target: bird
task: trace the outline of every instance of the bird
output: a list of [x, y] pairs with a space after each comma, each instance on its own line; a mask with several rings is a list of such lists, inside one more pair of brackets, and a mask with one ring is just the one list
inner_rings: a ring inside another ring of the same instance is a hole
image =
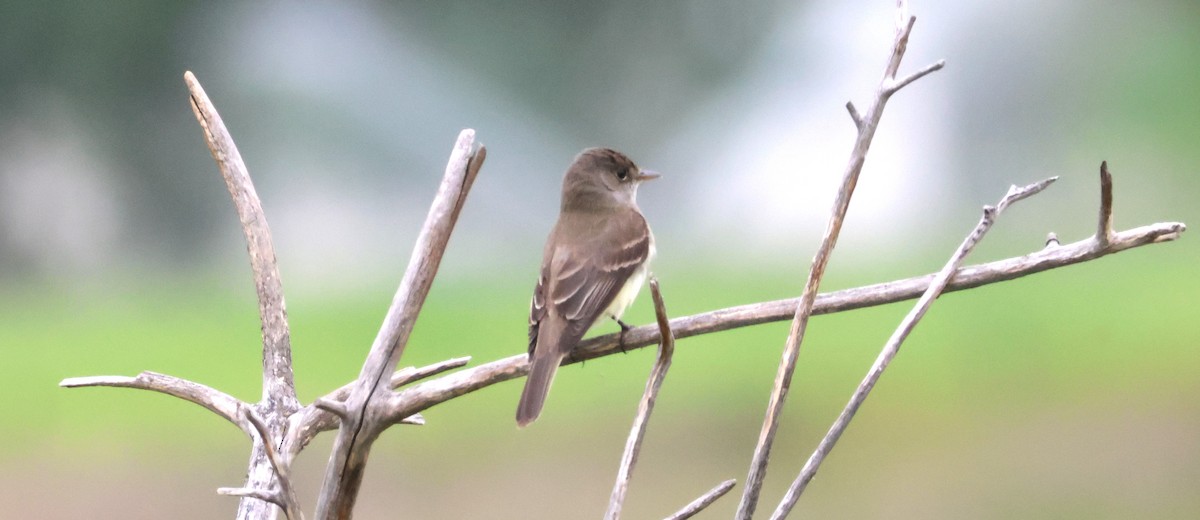
[[592, 326], [607, 318], [615, 319], [623, 334], [630, 327], [619, 319], [635, 299], [647, 276], [649, 264], [656, 254], [653, 234], [635, 199], [640, 183], [660, 177], [658, 173], [640, 168], [624, 154], [608, 148], [589, 148], [578, 154], [564, 175], [559, 216], [546, 241], [540, 270], [530, 306], [528, 355], [530, 370], [515, 413], [518, 426], [523, 427], [537, 419], [543, 408], [549, 388], [559, 365]]

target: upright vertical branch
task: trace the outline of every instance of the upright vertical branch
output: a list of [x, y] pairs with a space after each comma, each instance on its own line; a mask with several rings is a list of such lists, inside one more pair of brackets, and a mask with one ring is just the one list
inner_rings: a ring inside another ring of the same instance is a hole
[[847, 108], [858, 130], [858, 135], [839, 189], [823, 239], [816, 253], [789, 332], [749, 471], [736, 517], [741, 520], [749, 520], [754, 513], [765, 474], [779, 419], [795, 368], [799, 351], [824, 273], [837, 240], [854, 190], [885, 106], [892, 94], [921, 77], [942, 68], [945, 61], [940, 61], [900, 80], [895, 79], [916, 17], [908, 16], [905, 3], [901, 1], [898, 6], [900, 17], [891, 56], [873, 102], [863, 116], [850, 103]]
[[772, 520], [782, 520], [788, 515], [825, 458], [839, 439], [884, 371], [898, 352], [901, 345], [946, 287], [967, 256], [990, 229], [1000, 214], [1011, 204], [1039, 193], [1055, 181], [1057, 177], [1019, 188], [1013, 185], [995, 207], [985, 206], [980, 221], [950, 258], [886, 343], [876, 360], [842, 411], [790, 487], [772, 516]]
[[[189, 70], [184, 77], [190, 96], [191, 107], [203, 130], [206, 142], [230, 193], [246, 239], [259, 305], [263, 344], [263, 380], [262, 399], [257, 407], [271, 435], [267, 438], [279, 438], [285, 427], [287, 417], [299, 408], [294, 384], [289, 331], [283, 292], [270, 232], [261, 203], [241, 156], [222, 119], [193, 74]], [[245, 489], [263, 489], [271, 484], [273, 471], [264, 444], [252, 437], [253, 441]], [[243, 499], [240, 503], [237, 518], [244, 520], [255, 518], [267, 518], [274, 514], [269, 506], [259, 501]]]
[[1100, 167], [1101, 189], [1101, 199], [1096, 239], [1099, 243], [1106, 246], [1111, 242], [1114, 234], [1112, 226], [1113, 199], [1112, 188], [1112, 178], [1107, 166], [1107, 161], [1103, 161]]
[[649, 283], [651, 290], [661, 339], [659, 353], [648, 380], [626, 443], [618, 473], [605, 516], [606, 520], [619, 520], [628, 487], [628, 483], [637, 460], [650, 416], [663, 381], [670, 366], [674, 350], [674, 339], [657, 279], [651, 278]]
[[263, 338], [263, 402], [280, 406], [289, 413], [299, 408], [294, 385], [289, 332], [283, 291], [270, 231], [260, 200], [239, 152], [220, 116], [193, 74], [189, 70], [184, 76], [190, 95], [190, 102], [195, 115], [202, 128], [210, 151], [219, 168], [235, 206], [245, 236], [258, 298]]
[[485, 148], [475, 149], [474, 131], [468, 129], [461, 132], [449, 160], [444, 177], [413, 251], [408, 267], [360, 373], [345, 401], [346, 416], [341, 418], [338, 435], [326, 471], [317, 509], [317, 519], [350, 518], [360, 485], [371, 445], [380, 433], [392, 423], [384, 409], [391, 392], [389, 375], [394, 371], [431, 285], [466, 196], [486, 155]]

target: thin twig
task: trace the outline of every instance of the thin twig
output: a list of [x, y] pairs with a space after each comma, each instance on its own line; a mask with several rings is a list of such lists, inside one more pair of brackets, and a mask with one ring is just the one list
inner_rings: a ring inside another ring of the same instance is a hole
[[659, 353], [648, 380], [627, 440], [616, 480], [614, 484], [605, 518], [609, 520], [617, 520], [620, 516], [631, 475], [637, 460], [645, 434], [649, 417], [653, 410], [661, 385], [670, 366], [674, 350], [674, 337], [670, 329], [669, 321], [657, 279], [652, 277], [649, 283], [653, 299], [657, 322], [661, 339]]
[[845, 105], [852, 120], [855, 125], [857, 130], [860, 131], [862, 130], [862, 118], [852, 101], [848, 101]]
[[317, 519], [349, 518], [359, 489], [371, 445], [383, 429], [403, 419], [386, 417], [379, 409], [393, 393], [390, 387], [390, 374], [395, 370], [432, 282], [466, 197], [486, 156], [486, 149], [475, 146], [474, 131], [468, 129], [461, 132], [448, 162], [443, 179], [417, 240], [407, 269], [360, 373], [345, 403], [348, 411], [346, 418], [340, 421], [339, 431], [326, 470], [317, 508]]
[[250, 408], [248, 404], [211, 387], [172, 376], [149, 371], [144, 371], [135, 377], [117, 376], [97, 376], [68, 378], [61, 381], [58, 386], [66, 388], [75, 388], [97, 386], [129, 388], [148, 390], [169, 395], [200, 405], [232, 423], [253, 439], [252, 426], [245, 420], [244, 411]]
[[217, 493], [223, 495], [257, 499], [279, 507], [283, 510], [286, 506], [284, 499], [278, 491], [252, 488], [244, 488], [222, 487], [217, 489]]
[[685, 520], [697, 514], [723, 496], [736, 484], [736, 479], [730, 479], [723, 482], [707, 492], [677, 512], [666, 518], [665, 520]]
[[865, 377], [853, 394], [850, 400], [806, 463], [797, 478], [790, 487], [772, 516], [772, 520], [782, 520], [788, 515], [808, 484], [815, 475], [821, 464], [847, 427], [884, 371], [898, 352], [901, 345], [945, 288], [966, 257], [990, 229], [999, 215], [1011, 204], [1039, 193], [1057, 179], [1051, 178], [1019, 188], [1014, 185], [995, 207], [985, 206], [980, 221], [951, 257], [919, 300], [890, 337]]
[[[895, 80], [915, 19], [909, 15], [905, 22], [899, 23], [891, 56], [875, 97], [858, 127], [858, 135], [832, 209], [830, 219], [821, 243], [814, 257], [810, 271], [796, 310], [778, 369], [735, 519], [749, 520], [753, 515], [769, 461], [772, 444], [778, 428], [779, 420], [795, 369], [799, 352], [813, 308], [820, 284], [839, 235], [851, 198], [888, 99], [899, 90], [916, 79], [941, 68], [945, 63], [940, 62], [900, 81]], [[898, 11], [902, 21], [907, 15], [907, 6], [901, 0]]]
[[417, 368], [409, 367], [400, 370], [394, 373], [389, 384], [389, 388], [393, 390], [405, 385], [457, 368], [464, 366], [470, 362], [472, 356], [462, 356], [464, 357], [453, 358]]
[[945, 65], [944, 59], [928, 65], [920, 70], [902, 79], [894, 81], [886, 87], [890, 94], [895, 92], [903, 88], [913, 82], [931, 73], [942, 69]]
[[1113, 239], [1113, 230], [1112, 226], [1113, 214], [1113, 205], [1112, 178], [1107, 166], [1107, 162], [1103, 160], [1100, 167], [1101, 189], [1101, 199], [1099, 213], [1099, 219], [1096, 237], [1102, 244], [1106, 244]]

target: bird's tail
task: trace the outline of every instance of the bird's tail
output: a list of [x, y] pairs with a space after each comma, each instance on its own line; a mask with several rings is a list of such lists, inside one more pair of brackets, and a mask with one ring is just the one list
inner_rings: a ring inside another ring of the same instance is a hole
[[559, 355], [547, 353], [548, 355], [532, 356], [530, 371], [521, 396], [516, 414], [516, 419], [519, 426], [523, 427], [537, 419], [541, 412], [550, 386], [564, 355]]

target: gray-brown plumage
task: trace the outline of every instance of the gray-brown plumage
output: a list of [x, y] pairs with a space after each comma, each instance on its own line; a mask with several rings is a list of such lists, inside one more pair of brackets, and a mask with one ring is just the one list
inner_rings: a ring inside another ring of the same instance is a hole
[[653, 236], [635, 201], [637, 187], [641, 182], [658, 177], [656, 173], [641, 170], [625, 155], [610, 149], [593, 148], [582, 151], [568, 169], [564, 179], [560, 215], [547, 240], [540, 273], [531, 304], [529, 330], [529, 356], [531, 368], [517, 410], [517, 424], [524, 427], [539, 416], [555, 372], [565, 356], [575, 347], [588, 329], [602, 318], [618, 319], [632, 302], [644, 281], [649, 263], [655, 252]]

